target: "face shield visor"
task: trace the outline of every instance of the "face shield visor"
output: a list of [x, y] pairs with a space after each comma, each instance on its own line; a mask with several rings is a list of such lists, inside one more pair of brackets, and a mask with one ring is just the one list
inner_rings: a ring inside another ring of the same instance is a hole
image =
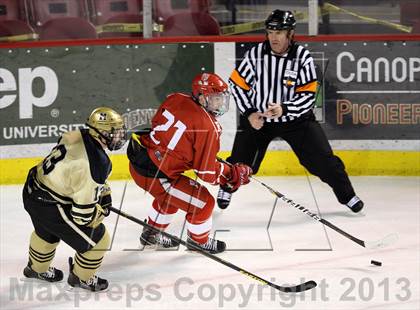
[[217, 117], [218, 117], [226, 113], [229, 109], [230, 93], [227, 91], [224, 92], [207, 94], [206, 98], [207, 104], [206, 109], [211, 113]]
[[121, 149], [127, 141], [127, 130], [125, 126], [124, 126], [120, 128], [112, 128], [111, 132], [104, 132], [101, 134], [105, 137], [107, 148], [111, 151], [113, 151]]

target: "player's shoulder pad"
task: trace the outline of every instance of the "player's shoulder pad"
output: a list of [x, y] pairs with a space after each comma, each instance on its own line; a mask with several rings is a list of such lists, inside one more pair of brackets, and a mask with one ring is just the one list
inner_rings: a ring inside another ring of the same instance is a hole
[[167, 96], [167, 99], [174, 100], [174, 99], [177, 100], [181, 100], [190, 99], [192, 98], [188, 95], [183, 93], [178, 92], [176, 93], [172, 93]]
[[79, 130], [74, 130], [76, 131], [71, 131], [63, 133], [57, 143], [68, 144], [74, 144], [79, 142], [82, 138], [81, 133]]
[[313, 61], [313, 59], [309, 50], [301, 45], [295, 43], [293, 46], [291, 53], [291, 56], [295, 59], [299, 59], [302, 64], [306, 64], [309, 61]]
[[80, 129], [81, 133], [85, 147], [88, 158], [91, 176], [95, 182], [100, 184], [104, 184], [112, 170], [112, 164], [108, 156], [99, 143], [89, 134], [87, 129]]

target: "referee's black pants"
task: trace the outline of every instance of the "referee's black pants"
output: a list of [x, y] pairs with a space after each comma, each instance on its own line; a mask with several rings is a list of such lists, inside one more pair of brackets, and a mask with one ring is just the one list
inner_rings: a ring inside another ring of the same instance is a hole
[[284, 123], [266, 122], [260, 130], [255, 130], [250, 124], [247, 118], [241, 115], [238, 129], [235, 138], [231, 156], [227, 160], [231, 163], [244, 163], [252, 167], [254, 174], [257, 173], [265, 154], [269, 144], [274, 138], [279, 137], [286, 141], [289, 144], [303, 166], [312, 174], [317, 176], [331, 187], [340, 203], [345, 204], [356, 195], [345, 169], [344, 165], [340, 158], [334, 155], [328, 140], [322, 128], [316, 120], [313, 113], [311, 111], [298, 119], [288, 123]]

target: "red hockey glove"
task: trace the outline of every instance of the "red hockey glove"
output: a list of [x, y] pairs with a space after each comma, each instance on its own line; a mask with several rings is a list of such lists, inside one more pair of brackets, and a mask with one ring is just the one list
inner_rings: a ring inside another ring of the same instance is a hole
[[227, 184], [231, 189], [231, 191], [235, 191], [241, 186], [249, 183], [250, 181], [249, 177], [252, 173], [252, 169], [248, 166], [244, 164], [238, 163], [234, 164], [231, 168], [231, 177]]

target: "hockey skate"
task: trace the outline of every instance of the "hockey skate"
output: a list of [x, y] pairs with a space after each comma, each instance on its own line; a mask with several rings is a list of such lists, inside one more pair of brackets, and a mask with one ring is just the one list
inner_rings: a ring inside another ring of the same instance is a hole
[[229, 205], [232, 197], [232, 193], [227, 190], [227, 188], [221, 186], [219, 189], [217, 197], [217, 204], [220, 209], [226, 209]]
[[50, 266], [46, 272], [38, 273], [31, 268], [32, 264], [30, 260], [27, 265], [24, 269], [23, 273], [26, 278], [32, 278], [37, 279], [44, 280], [48, 282], [58, 282], [62, 280], [63, 278], [63, 272], [60, 270]]
[[361, 211], [363, 209], [364, 205], [363, 201], [359, 199], [359, 197], [355, 196], [345, 205], [348, 207], [355, 213], [357, 213]]
[[195, 251], [196, 249], [190, 245], [192, 244], [197, 247], [198, 247], [207, 252], [211, 254], [216, 254], [224, 252], [226, 248], [226, 243], [222, 241], [214, 239], [213, 239], [209, 237], [207, 242], [203, 244], [201, 244], [195, 241], [188, 236], [187, 241], [187, 248], [192, 251]]
[[108, 288], [108, 281], [99, 277], [95, 275], [94, 275], [86, 281], [81, 280], [75, 273], [74, 275], [73, 269], [74, 267], [73, 260], [70, 256], [69, 259], [69, 264], [70, 272], [68, 277], [67, 282], [71, 287], [76, 288], [80, 288], [88, 290], [95, 292], [97, 292], [105, 290]]
[[165, 249], [178, 247], [180, 243], [174, 240], [163, 235], [157, 231], [154, 230], [146, 227], [144, 227], [142, 233], [140, 237], [140, 242], [142, 246], [149, 246], [153, 248], [163, 248]]

